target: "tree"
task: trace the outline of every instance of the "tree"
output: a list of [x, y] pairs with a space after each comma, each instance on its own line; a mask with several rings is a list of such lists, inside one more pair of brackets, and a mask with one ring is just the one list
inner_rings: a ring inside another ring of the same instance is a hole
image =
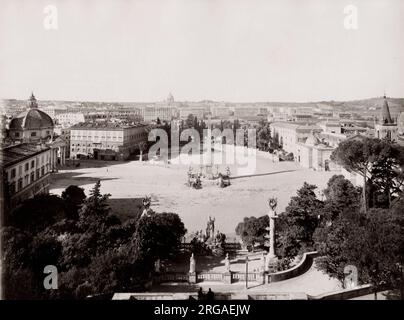
[[262, 123], [259, 128], [257, 132], [257, 146], [260, 150], [267, 151], [270, 143], [271, 137], [271, 133], [269, 125], [266, 123]]
[[9, 213], [5, 218], [5, 225], [10, 226], [14, 226], [25, 231], [35, 233], [40, 231], [51, 225], [57, 221], [64, 219], [68, 217], [66, 204], [60, 196], [54, 195], [41, 194], [29, 199], [28, 199]]
[[318, 200], [315, 192], [316, 186], [305, 183], [297, 192], [297, 196], [292, 197], [285, 211], [278, 216], [277, 223], [277, 244], [279, 248], [278, 252], [283, 257], [293, 257], [302, 252], [313, 249], [314, 242], [312, 238], [313, 234], [319, 223], [318, 217], [322, 210], [323, 206], [322, 201]]
[[[1, 231], [3, 250], [3, 276], [5, 287], [5, 294], [8, 299], [80, 299], [91, 295], [108, 294], [118, 291], [134, 291], [142, 288], [143, 284], [150, 279], [150, 272], [157, 257], [169, 257], [178, 252], [182, 239], [186, 232], [184, 225], [178, 215], [172, 213], [154, 214], [138, 219], [131, 219], [123, 223], [115, 216], [109, 213], [108, 194], [101, 194], [99, 180], [81, 207], [78, 220], [69, 220], [63, 215], [52, 216], [47, 214], [49, 203], [43, 201], [35, 202], [35, 212], [45, 212], [43, 220], [33, 227], [24, 222], [5, 227]], [[57, 265], [59, 290], [45, 290], [43, 284], [43, 268], [47, 265]], [[76, 189], [71, 188], [64, 193], [64, 198], [53, 198], [63, 208], [67, 201], [75, 202]]]
[[100, 226], [100, 223], [105, 222], [110, 210], [109, 206], [108, 201], [110, 194], [106, 194], [102, 195], [100, 191], [101, 184], [99, 179], [94, 186], [90, 191], [90, 195], [84, 202], [79, 212], [79, 227], [84, 228], [88, 228], [92, 225], [95, 230]]
[[389, 208], [391, 205], [394, 198], [400, 195], [404, 181], [404, 148], [387, 140], [381, 140], [380, 143], [381, 146], [380, 151], [370, 173], [370, 177], [371, 183], [374, 187], [371, 194], [373, 197], [370, 202], [373, 207], [382, 207]]
[[[395, 149], [389, 146], [389, 142], [365, 137], [360, 137], [362, 138], [350, 139], [341, 142], [337, 148], [332, 152], [331, 159], [344, 167], [348, 171], [357, 173], [363, 177], [363, 187], [362, 191], [363, 199], [363, 211], [366, 213], [368, 205], [367, 188], [368, 179], [371, 179], [372, 173], [377, 174], [379, 170], [384, 173], [380, 176], [386, 175], [387, 178], [381, 180], [388, 181], [391, 177], [392, 173], [395, 169], [390, 159]], [[385, 188], [389, 189], [391, 182], [387, 182]]]
[[139, 253], [140, 258], [144, 260], [146, 264], [152, 265], [157, 258], [163, 258], [168, 257], [177, 252], [178, 252], [182, 239], [186, 232], [186, 230], [183, 223], [178, 215], [174, 213], [161, 213], [157, 214], [152, 214], [147, 216], [143, 216], [139, 221], [136, 231], [133, 237], [135, 251]]
[[195, 128], [195, 118], [193, 114], [189, 114], [187, 117], [187, 119], [185, 121], [184, 127], [187, 128]]
[[76, 220], [78, 219], [78, 211], [86, 198], [86, 196], [84, 192], [84, 189], [75, 185], [70, 185], [63, 191], [61, 196], [62, 198], [65, 202], [66, 203], [67, 211], [68, 218]]
[[264, 245], [265, 241], [265, 236], [267, 233], [266, 229], [269, 225], [269, 219], [267, 215], [258, 218], [254, 217], [245, 217], [243, 221], [238, 224], [235, 230], [237, 235], [241, 236], [243, 243], [248, 246], [253, 246], [257, 243], [262, 246]]
[[321, 230], [322, 234], [317, 247], [320, 257], [317, 262], [320, 269], [343, 282], [345, 277], [344, 272], [344, 268], [349, 265], [354, 266], [358, 271], [358, 279], [361, 284], [369, 283], [373, 285], [376, 291], [381, 284], [391, 287], [397, 286], [400, 276], [398, 271], [397, 264], [404, 262], [404, 236], [404, 217], [401, 212], [399, 213], [393, 210], [374, 208], [367, 212], [366, 216], [361, 215], [346, 217], [342, 217], [330, 225]]
[[361, 193], [360, 188], [356, 187], [348, 180], [344, 176], [340, 175], [333, 175], [329, 180], [327, 184], [327, 188], [323, 191], [325, 198], [324, 207], [322, 214], [328, 224], [343, 215], [352, 214], [357, 214], [360, 208], [360, 199]]

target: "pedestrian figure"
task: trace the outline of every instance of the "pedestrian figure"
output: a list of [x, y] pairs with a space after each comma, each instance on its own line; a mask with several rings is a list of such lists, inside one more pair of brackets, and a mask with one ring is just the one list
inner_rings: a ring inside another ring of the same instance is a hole
[[198, 291], [198, 300], [203, 300], [204, 296], [204, 294], [201, 287], [200, 287]]
[[207, 293], [207, 300], [214, 300], [214, 293], [211, 289], [210, 287]]

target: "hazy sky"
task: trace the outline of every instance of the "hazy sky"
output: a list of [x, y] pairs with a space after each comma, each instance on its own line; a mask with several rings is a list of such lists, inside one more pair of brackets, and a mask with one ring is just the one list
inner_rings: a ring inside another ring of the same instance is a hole
[[[55, 99], [117, 101], [163, 101], [171, 90], [176, 100], [279, 101], [340, 100], [381, 96], [384, 90], [391, 97], [404, 97], [404, 1], [384, 0], [345, 1], [333, 0], [284, 0], [280, 1], [232, 0], [139, 0], [133, 1], [45, 0], [0, 0], [0, 97], [27, 99], [32, 90], [39, 99]], [[344, 8], [347, 4], [358, 7], [358, 30], [344, 29]], [[48, 5], [56, 5], [58, 16], [58, 30], [45, 30], [43, 23], [46, 16], [43, 9]]]

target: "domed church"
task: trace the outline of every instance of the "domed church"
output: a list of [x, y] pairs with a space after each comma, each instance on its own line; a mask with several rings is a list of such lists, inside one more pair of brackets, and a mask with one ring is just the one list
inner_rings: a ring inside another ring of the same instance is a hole
[[44, 142], [47, 140], [52, 139], [53, 135], [54, 125], [52, 118], [44, 112], [38, 109], [38, 105], [35, 97], [32, 93], [27, 103], [27, 110], [19, 114], [10, 121], [9, 126], [9, 136], [12, 140], [16, 141], [27, 142], [38, 142], [42, 141]]
[[66, 161], [66, 151], [68, 147], [67, 142], [62, 137], [54, 135], [54, 123], [51, 117], [46, 113], [40, 110], [39, 110], [37, 101], [33, 93], [27, 101], [27, 110], [12, 118], [8, 126], [8, 137], [6, 141], [6, 144], [24, 143], [45, 145], [51, 148], [51, 154], [50, 165], [52, 171], [57, 171], [57, 167], [65, 165]]

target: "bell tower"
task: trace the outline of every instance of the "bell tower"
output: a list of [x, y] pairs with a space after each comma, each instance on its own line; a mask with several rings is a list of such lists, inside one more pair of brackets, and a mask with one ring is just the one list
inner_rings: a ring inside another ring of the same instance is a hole
[[391, 141], [393, 141], [397, 140], [398, 131], [398, 127], [396, 123], [392, 120], [386, 95], [384, 95], [383, 100], [383, 104], [381, 112], [381, 119], [375, 125], [375, 137], [381, 139], [387, 139]]

